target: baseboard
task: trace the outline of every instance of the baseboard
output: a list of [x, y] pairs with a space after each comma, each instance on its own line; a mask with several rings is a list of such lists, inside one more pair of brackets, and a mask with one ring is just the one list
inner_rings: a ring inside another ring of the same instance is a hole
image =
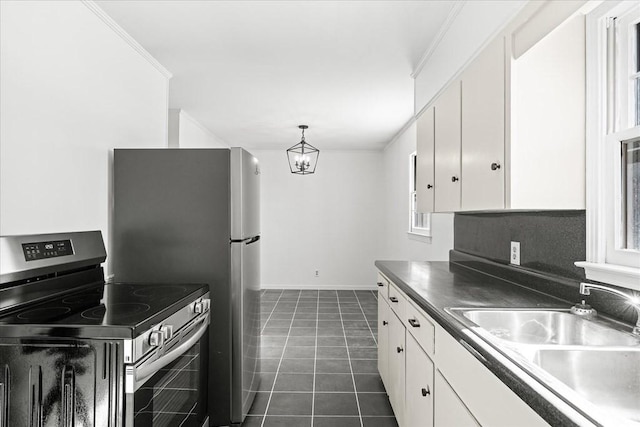
[[372, 290], [370, 291], [377, 290], [377, 286], [368, 284], [364, 285], [324, 285], [320, 284], [316, 285], [308, 285], [310, 284], [302, 285], [280, 284], [262, 284], [260, 289], [273, 289], [296, 290]]

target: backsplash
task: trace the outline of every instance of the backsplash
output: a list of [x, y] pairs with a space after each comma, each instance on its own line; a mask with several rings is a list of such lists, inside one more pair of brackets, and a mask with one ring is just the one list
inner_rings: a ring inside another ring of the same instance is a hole
[[[579, 283], [586, 280], [582, 269], [575, 267], [574, 261], [585, 260], [586, 252], [586, 216], [584, 210], [555, 210], [553, 211], [519, 211], [456, 213], [454, 219], [454, 250], [450, 251], [450, 261], [521, 285], [567, 301], [567, 307], [582, 299], [578, 291]], [[636, 323], [636, 312], [617, 296], [602, 292], [594, 292], [586, 300], [600, 313], [630, 324]], [[509, 265], [511, 240], [520, 242], [521, 266]]]
[[586, 218], [584, 210], [555, 210], [551, 211], [517, 211], [456, 213], [454, 220], [454, 250], [488, 259], [503, 264], [509, 264], [510, 254], [510, 241], [520, 242], [520, 266], [528, 270], [579, 280], [585, 279], [583, 269], [575, 267], [574, 262], [585, 260], [586, 252]]

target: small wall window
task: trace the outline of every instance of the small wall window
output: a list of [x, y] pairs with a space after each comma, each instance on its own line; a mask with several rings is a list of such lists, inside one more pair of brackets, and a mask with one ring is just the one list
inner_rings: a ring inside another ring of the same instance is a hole
[[410, 207], [409, 229], [409, 233], [424, 236], [431, 236], [431, 229], [430, 225], [431, 217], [429, 213], [421, 213], [416, 210], [417, 206], [416, 178], [417, 170], [417, 154], [415, 152], [410, 155], [410, 181], [409, 185]]

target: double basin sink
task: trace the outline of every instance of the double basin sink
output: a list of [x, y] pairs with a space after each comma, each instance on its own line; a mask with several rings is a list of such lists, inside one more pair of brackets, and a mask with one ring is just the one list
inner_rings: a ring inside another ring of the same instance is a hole
[[640, 423], [640, 336], [621, 330], [621, 326], [605, 320], [589, 320], [572, 314], [567, 310], [543, 309], [504, 309], [450, 308], [446, 310], [464, 323], [475, 333], [501, 351], [515, 362], [535, 376], [542, 371], [542, 377], [552, 377], [590, 403], [631, 423]]

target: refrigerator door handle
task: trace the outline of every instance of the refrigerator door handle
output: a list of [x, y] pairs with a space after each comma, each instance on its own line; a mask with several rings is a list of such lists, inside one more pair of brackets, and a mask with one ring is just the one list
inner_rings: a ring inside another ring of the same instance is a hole
[[242, 239], [231, 239], [230, 242], [233, 243], [244, 243], [248, 245], [256, 242], [260, 240], [260, 236], [256, 236], [254, 237]]
[[251, 238], [244, 244], [248, 245], [256, 242], [260, 240], [260, 236], [256, 236]]

